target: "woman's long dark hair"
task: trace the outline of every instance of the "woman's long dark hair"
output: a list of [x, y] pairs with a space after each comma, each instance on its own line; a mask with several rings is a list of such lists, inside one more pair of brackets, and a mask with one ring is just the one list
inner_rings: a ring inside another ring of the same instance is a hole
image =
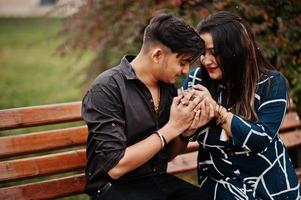
[[241, 18], [231, 13], [224, 11], [220, 11], [204, 19], [197, 27], [197, 31], [200, 33], [209, 33], [212, 35], [214, 46], [214, 50], [216, 55], [216, 59], [223, 73], [222, 82], [226, 88], [226, 100], [227, 106], [232, 107], [233, 114], [237, 114], [248, 121], [254, 122], [258, 120], [254, 107], [254, 97], [257, 86], [256, 84], [263, 74], [267, 74], [269, 70], [274, 68], [263, 56], [256, 44], [254, 37], [248, 24]]

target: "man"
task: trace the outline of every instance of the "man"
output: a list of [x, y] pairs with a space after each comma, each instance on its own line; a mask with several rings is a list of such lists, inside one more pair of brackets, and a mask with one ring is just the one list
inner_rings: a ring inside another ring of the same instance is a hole
[[136, 57], [130, 56], [123, 57], [119, 65], [100, 74], [83, 99], [82, 114], [88, 126], [89, 132], [87, 147], [86, 185], [85, 191], [94, 199], [114, 199], [118, 200], [185, 199], [208, 199], [206, 193], [194, 186], [172, 175], [166, 173], [167, 162], [175, 156], [186, 147], [187, 143], [178, 136], [190, 127], [194, 119], [197, 107], [201, 101], [198, 96], [189, 102], [181, 102], [182, 95], [178, 95], [174, 84], [178, 76], [185, 74], [189, 71], [190, 62], [199, 57], [204, 45], [198, 34], [183, 21], [169, 14], [160, 14], [152, 18], [145, 30], [142, 48]]

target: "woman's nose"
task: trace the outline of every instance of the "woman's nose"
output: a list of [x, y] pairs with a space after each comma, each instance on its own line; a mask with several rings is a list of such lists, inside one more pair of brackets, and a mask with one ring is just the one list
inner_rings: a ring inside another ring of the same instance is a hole
[[211, 59], [207, 56], [201, 55], [201, 59], [200, 57], [201, 61], [201, 63], [204, 65], [208, 65], [212, 63]]

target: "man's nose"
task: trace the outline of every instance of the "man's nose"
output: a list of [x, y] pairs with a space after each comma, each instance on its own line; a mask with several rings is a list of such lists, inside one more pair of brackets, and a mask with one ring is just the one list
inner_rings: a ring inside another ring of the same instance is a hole
[[182, 74], [184, 74], [184, 75], [188, 73], [189, 72], [190, 64], [186, 64], [182, 69]]

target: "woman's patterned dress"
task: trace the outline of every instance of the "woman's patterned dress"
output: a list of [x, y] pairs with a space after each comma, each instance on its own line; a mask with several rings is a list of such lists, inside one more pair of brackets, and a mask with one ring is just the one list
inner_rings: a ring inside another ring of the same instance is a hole
[[[286, 82], [283, 76], [276, 71], [270, 71], [268, 76], [262, 76], [261, 80], [257, 83], [257, 90], [255, 96], [255, 109], [259, 119], [257, 123], [249, 123], [238, 116], [234, 115], [231, 126], [232, 138], [227, 138], [220, 127], [211, 122], [206, 126], [202, 127], [195, 136], [200, 145], [198, 159], [198, 171], [199, 185], [210, 193], [215, 199], [222, 200], [232, 200], [259, 199], [268, 200], [272, 199], [283, 200], [287, 199], [290, 200], [300, 199], [300, 190], [298, 180], [285, 147], [279, 136], [279, 129], [285, 115], [287, 103], [287, 99]], [[195, 68], [190, 72], [183, 85], [183, 90], [197, 84], [203, 84], [208, 88], [212, 96], [216, 101], [225, 106], [223, 96], [224, 87], [220, 85], [215, 81], [209, 78], [207, 71], [201, 68]]]

